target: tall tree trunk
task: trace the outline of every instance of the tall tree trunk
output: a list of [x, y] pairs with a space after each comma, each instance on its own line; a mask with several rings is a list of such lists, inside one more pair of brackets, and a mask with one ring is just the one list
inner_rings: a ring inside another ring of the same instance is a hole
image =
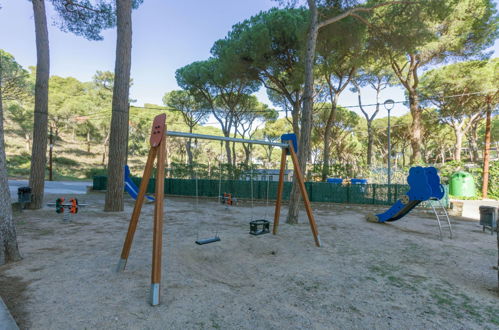
[[[0, 88], [0, 266], [8, 262], [20, 260], [21, 256], [18, 247], [15, 226], [12, 217], [11, 197], [8, 182], [8, 177], [6, 159], [4, 134], [3, 119], [3, 113], [2, 92]], [[2, 82], [0, 77], [0, 87]]]
[[[230, 145], [230, 141], [224, 141], [220, 143], [223, 144], [225, 148], [225, 152], [227, 157], [226, 162], [228, 164], [232, 164], [232, 155]], [[222, 130], [224, 137], [230, 137], [230, 127], [228, 128], [229, 125], [225, 126], [225, 128], [222, 124]], [[221, 144], [221, 148], [222, 150], [222, 146]], [[219, 122], [221, 123], [220, 119]], [[222, 157], [222, 155], [219, 156]]]
[[106, 161], [106, 158], [108, 150], [108, 146], [110, 134], [110, 132], [109, 130], [104, 141], [103, 146], [104, 148], [102, 158], [102, 165], [105, 165]]
[[463, 132], [458, 128], [454, 128], [454, 130], [456, 141], [454, 147], [454, 160], [458, 162], [462, 161], [461, 160], [461, 151], [463, 140]]
[[42, 208], [44, 192], [44, 182], [45, 176], [48, 128], [48, 89], [50, 65], [48, 32], [44, 0], [32, 0], [34, 15], [36, 40], [37, 58], [35, 93], [34, 122], [33, 131], [33, 140], [30, 172], [29, 185], [32, 189], [32, 201], [30, 204], [30, 209], [37, 209]]
[[[193, 154], [191, 148], [192, 137], [186, 140], [186, 150], [188, 159], [188, 163], [189, 167], [190, 178], [193, 179], [195, 178], [193, 164]], [[192, 135], [193, 130], [193, 126], [189, 126], [189, 133], [191, 133]]]
[[[318, 32], [318, 13], [315, 0], [308, 0], [310, 15], [310, 25], [307, 37], [307, 47], [305, 59], [305, 79], [301, 125], [298, 148], [298, 159], [300, 168], [305, 177], [307, 159], [310, 152], [310, 140], [312, 125], [313, 95], [314, 74], [313, 69], [314, 68], [316, 43]], [[300, 195], [298, 183], [296, 179], [296, 175], [294, 175], [293, 184], [290, 197], [287, 220], [286, 223], [294, 224], [298, 222], [299, 209], [300, 205]]]
[[411, 165], [420, 162], [422, 158], [421, 155], [421, 147], [422, 143], [421, 134], [421, 110], [419, 107], [419, 98], [415, 90], [411, 90], [413, 91], [409, 91], [409, 96], [410, 110], [412, 118], [411, 129], [411, 140], [412, 154], [410, 160]]
[[372, 156], [374, 140], [373, 136], [372, 125], [372, 120], [367, 120], [367, 132], [368, 136], [367, 155], [367, 164], [369, 168], [372, 164]]
[[251, 145], [249, 144], [245, 144], [243, 143], [242, 145], [243, 147], [245, 159], [244, 157], [244, 163], [247, 167], [249, 165], [250, 161], [251, 149]]
[[478, 146], [478, 128], [479, 120], [475, 120], [472, 124], [468, 133], [468, 142], [470, 149], [471, 162], [477, 162], [479, 157]]
[[124, 168], [126, 161], [128, 123], [129, 101], [129, 93], [131, 62], [132, 36], [132, 16], [131, 18], [132, 7], [131, 0], [116, 0], [117, 24], [117, 37], [115, 67], [115, 78], [112, 105], [112, 113], [110, 137], [108, 171], [108, 186], [106, 194], [104, 211], [123, 211], [124, 175]]
[[[236, 146], [234, 141], [232, 144], [232, 162], [233, 160], [232, 166], [235, 168], [237, 162], [236, 155]], [[236, 137], [236, 133], [235, 132], [234, 137]]]
[[372, 127], [372, 123], [379, 111], [379, 95], [382, 89], [380, 83], [381, 85], [381, 80], [377, 80], [379, 81], [378, 85], [374, 88], [376, 91], [376, 109], [373, 114], [369, 116], [367, 112], [364, 109], [362, 105], [360, 86], [354, 81], [354, 85], [357, 89], [359, 107], [364, 116], [366, 120], [367, 126], [368, 143], [367, 156], [367, 164], [369, 168], [372, 164], [372, 156], [374, 140], [373, 132]]
[[441, 161], [441, 165], [444, 166], [445, 164], [445, 147], [441, 147], [440, 150]]
[[[232, 164], [232, 155], [230, 145], [230, 141], [225, 141], [225, 149], [227, 157], [227, 164]], [[228, 137], [228, 136], [229, 135], [225, 136]]]
[[193, 179], [194, 179], [193, 159], [193, 154], [191, 148], [191, 138], [188, 138], [186, 142], [186, 149], [187, 157], [189, 168], [190, 178]]
[[331, 111], [326, 122], [324, 137], [323, 159], [323, 163], [321, 177], [321, 181], [325, 182], [329, 173], [329, 167], [331, 150], [330, 145], [331, 147], [331, 131], [334, 121], [335, 123], [336, 112], [337, 108], [336, 107], [336, 102], [332, 101]]
[[31, 140], [29, 134], [29, 132], [25, 132], [25, 142], [26, 152], [28, 152], [29, 153], [31, 145], [30, 140]]
[[300, 134], [300, 127], [299, 122], [300, 117], [299, 117], [301, 110], [301, 106], [299, 101], [295, 101], [292, 105], [293, 105], [292, 118], [292, 123], [293, 133], [296, 134], [297, 138], [299, 138]]
[[90, 141], [90, 131], [87, 131], [87, 138], [86, 136], [87, 144], [87, 152], [90, 153], [90, 146], [91, 148]]
[[[489, 170], [490, 147], [491, 141], [491, 113], [492, 111], [490, 101], [487, 105], [486, 118], [485, 137], [485, 141], [483, 157], [483, 172], [482, 195], [483, 200], [488, 197], [488, 192]], [[498, 245], [499, 243], [499, 231], [498, 233]], [[499, 249], [499, 244], [498, 247]]]
[[268, 158], [267, 157], [268, 162], [267, 166], [270, 167], [272, 162], [272, 155], [273, 147], [269, 146], [270, 147], [266, 148], [267, 152]]

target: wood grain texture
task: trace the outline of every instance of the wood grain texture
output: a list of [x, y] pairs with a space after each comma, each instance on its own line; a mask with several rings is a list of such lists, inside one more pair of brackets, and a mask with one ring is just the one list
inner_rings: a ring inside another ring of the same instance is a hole
[[151, 130], [150, 143], [151, 146], [154, 147], [160, 146], [159, 145], [162, 140], [165, 133], [165, 128], [166, 114], [161, 114], [159, 115], [158, 115], [154, 118]]
[[162, 245], [163, 224], [164, 188], [165, 169], [166, 147], [165, 139], [163, 139], [158, 147], [158, 154], [155, 196], [154, 221], [153, 238], [152, 270], [151, 275], [151, 284], [160, 284], [161, 280], [161, 267]]
[[154, 161], [157, 154], [158, 148], [150, 148], [147, 160], [142, 178], [138, 195], [134, 205], [134, 207], [126, 236], [121, 255], [121, 259], [128, 259], [132, 244], [134, 236], [137, 226], [140, 215], [151, 174], [153, 169]]
[[276, 235], [278, 230], [280, 215], [280, 211], [282, 202], [282, 198], [284, 182], [284, 176], [286, 164], [287, 150], [284, 148], [282, 148], [281, 160], [278, 185], [277, 193], [277, 197], [275, 206], [275, 210], [273, 226], [273, 235]]
[[295, 174], [296, 179], [299, 186], [304, 203], [309, 222], [314, 238], [316, 246], [320, 247], [321, 245], [318, 235], [318, 231], [314, 216], [312, 210], [311, 205], [306, 189], [303, 176], [299, 165], [298, 158], [291, 143], [289, 147], [291, 153], [291, 157], [293, 162]]

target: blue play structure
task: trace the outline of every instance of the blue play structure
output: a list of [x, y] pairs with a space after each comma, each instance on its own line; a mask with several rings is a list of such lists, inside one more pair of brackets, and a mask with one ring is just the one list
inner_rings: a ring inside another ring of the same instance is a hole
[[440, 182], [440, 178], [437, 172], [437, 169], [433, 167], [428, 167], [424, 168], [419, 166], [410, 168], [407, 181], [410, 187], [409, 191], [384, 213], [368, 215], [367, 220], [373, 222], [383, 223], [387, 221], [395, 221], [403, 217], [419, 204], [424, 201], [431, 200], [439, 200], [443, 198], [445, 194], [444, 188]]
[[[137, 198], [138, 193], [139, 189], [136, 185], [131, 178], [131, 174], [128, 165], [125, 165], [124, 172], [124, 177], [125, 189], [134, 200], [138, 199]], [[145, 197], [150, 201], [152, 202], [156, 199], [153, 197], [146, 195]]]
[[[298, 153], [298, 143], [296, 134], [292, 133], [289, 133], [281, 135], [281, 142], [283, 143], [287, 143], [291, 142], [292, 145], [295, 152], [296, 153]], [[288, 149], [287, 154], [288, 155], [290, 155], [290, 151]]]

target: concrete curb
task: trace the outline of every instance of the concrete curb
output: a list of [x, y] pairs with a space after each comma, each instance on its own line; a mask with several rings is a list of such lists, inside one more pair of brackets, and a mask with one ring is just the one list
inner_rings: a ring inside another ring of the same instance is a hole
[[20, 330], [10, 313], [0, 296], [0, 330]]

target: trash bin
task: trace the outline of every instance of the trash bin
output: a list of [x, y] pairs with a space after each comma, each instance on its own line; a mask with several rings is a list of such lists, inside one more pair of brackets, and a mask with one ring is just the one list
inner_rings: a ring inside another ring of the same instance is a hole
[[31, 193], [32, 191], [30, 187], [19, 187], [18, 190], [18, 201], [22, 209], [24, 208], [26, 203], [30, 203], [31, 201], [32, 194]]
[[483, 232], [486, 228], [490, 228], [492, 234], [497, 227], [498, 213], [498, 209], [497, 207], [489, 206], [479, 206], [480, 218], [480, 223], [483, 227]]
[[93, 179], [93, 190], [106, 190], [107, 188], [107, 176], [94, 176]]
[[368, 180], [366, 179], [351, 179], [350, 182], [353, 185], [359, 185], [361, 186], [357, 186], [358, 190], [362, 193], [365, 193], [366, 189], [366, 184], [367, 186]]
[[329, 183], [341, 184], [343, 183], [343, 179], [339, 178], [328, 178], [327, 181]]
[[471, 174], [466, 172], [455, 172], [451, 177], [449, 191], [450, 195], [456, 196], [469, 197], [475, 197], [475, 185], [474, 180]]

